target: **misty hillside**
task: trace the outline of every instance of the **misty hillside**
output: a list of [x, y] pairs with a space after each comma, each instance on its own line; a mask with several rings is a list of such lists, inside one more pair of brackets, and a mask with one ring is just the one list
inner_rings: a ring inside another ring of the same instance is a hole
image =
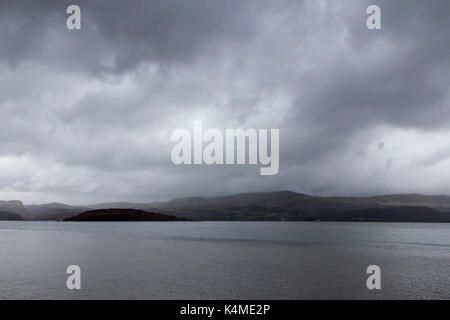
[[[397, 214], [401, 211], [401, 221], [450, 221], [450, 197], [441, 195], [433, 196], [415, 194], [393, 195], [385, 195], [369, 197], [323, 197], [313, 196], [287, 191], [237, 194], [233, 195], [216, 197], [199, 197], [177, 198], [165, 202], [153, 203], [140, 203], [124, 202], [106, 203], [83, 206], [74, 206], [58, 203], [35, 205], [24, 205], [19, 201], [0, 201], [0, 211], [19, 213], [26, 220], [63, 220], [93, 209], [107, 209], [111, 208], [143, 210], [149, 212], [156, 212], [194, 220], [322, 220], [345, 219], [350, 220], [359, 219], [371, 221], [377, 221], [377, 214], [386, 221], [390, 221], [392, 217], [386, 217], [385, 214]], [[391, 208], [403, 208], [398, 210], [384, 210]]]
[[218, 197], [212, 197], [208, 198], [202, 197], [178, 198], [160, 204], [159, 207], [172, 208], [180, 208], [204, 206], [232, 206], [239, 207], [260, 206], [268, 208], [287, 209], [292, 207], [296, 210], [300, 204], [303, 209], [312, 209], [312, 210], [336, 208], [352, 208], [375, 207], [402, 206], [425, 206], [444, 211], [450, 211], [450, 196], [432, 196], [416, 194], [391, 195], [387, 195], [368, 197], [323, 197], [313, 196], [287, 191], [279, 191], [281, 192], [258, 193], [249, 193]]
[[326, 211], [312, 216], [311, 220], [336, 221], [369, 221], [392, 222], [435, 222], [450, 221], [450, 215], [447, 213], [441, 212], [431, 208], [418, 206], [401, 206], [397, 207], [373, 208], [347, 210], [332, 212], [334, 211]]
[[[426, 211], [430, 214], [436, 211], [443, 212], [437, 216], [445, 220], [450, 220], [450, 197], [446, 196], [404, 195], [389, 195], [370, 197], [325, 197], [311, 196], [288, 191], [279, 191], [281, 192], [239, 194], [221, 197], [195, 197], [174, 199], [160, 204], [152, 209], [165, 213], [169, 213], [182, 217], [203, 220], [307, 220], [323, 218], [329, 214], [365, 209], [379, 209], [395, 207], [418, 207], [419, 209], [410, 211], [412, 216], [419, 215], [419, 211]], [[411, 217], [411, 221], [416, 221], [415, 217]]]
[[8, 212], [1, 212], [0, 210], [0, 221], [21, 221], [25, 219], [18, 213]]
[[27, 220], [32, 220], [49, 221], [62, 220], [66, 218], [74, 216], [85, 211], [89, 209], [85, 207], [72, 206], [60, 203], [47, 203], [49, 204], [33, 205], [25, 205], [25, 210], [21, 215]]
[[10, 200], [8, 201], [0, 201], [0, 209], [1, 211], [18, 213], [21, 214], [25, 212], [26, 210], [21, 200]]

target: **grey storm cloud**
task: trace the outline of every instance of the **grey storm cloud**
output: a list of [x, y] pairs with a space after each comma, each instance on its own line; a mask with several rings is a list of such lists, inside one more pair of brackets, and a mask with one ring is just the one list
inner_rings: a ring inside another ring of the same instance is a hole
[[73, 67], [91, 72], [123, 72], [134, 68], [142, 61], [155, 62], [164, 66], [191, 63], [202, 58], [203, 54], [213, 55], [225, 45], [246, 41], [258, 28], [258, 2], [254, 0], [241, 2], [236, 0], [226, 1], [183, 0], [157, 1], [140, 0], [126, 1], [93, 1], [81, 0], [76, 2], [83, 10], [83, 32], [75, 33], [68, 33], [65, 24], [66, 14], [65, 10], [74, 1], [51, 1], [47, 0], [33, 1], [21, 1], [3, 1], [0, 5], [4, 31], [2, 37], [6, 44], [3, 48], [3, 55], [12, 63], [16, 63], [21, 59], [34, 59], [51, 65], [60, 64], [68, 68]]
[[[0, 199], [20, 198], [26, 202], [62, 201], [80, 203], [123, 200], [150, 201], [190, 195], [217, 195], [250, 191], [290, 190], [323, 195], [361, 195], [397, 192], [445, 193], [450, 185], [450, 105], [450, 3], [446, 0], [417, 1], [395, 0], [360, 1], [294, 0], [230, 0], [98, 1], [0, 0], [0, 13]], [[280, 172], [274, 176], [259, 177], [257, 166], [174, 166], [170, 160], [171, 132], [177, 128], [192, 129], [194, 120], [202, 120], [205, 128], [280, 128]], [[67, 30], [65, 23], [67, 5], [78, 4], [82, 11], [82, 30]], [[382, 14], [382, 30], [368, 30], [365, 23], [368, 4], [379, 4]]]

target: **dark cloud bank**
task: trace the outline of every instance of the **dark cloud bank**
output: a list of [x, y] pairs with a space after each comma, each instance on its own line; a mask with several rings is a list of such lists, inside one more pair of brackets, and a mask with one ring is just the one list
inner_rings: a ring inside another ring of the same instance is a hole
[[[215, 195], [251, 191], [288, 190], [321, 195], [358, 195], [413, 192], [447, 194], [450, 186], [450, 1], [288, 1], [208, 1], [202, 0], [178, 1], [17, 1], [1, 0], [0, 5], [0, 161], [0, 199], [18, 198], [28, 202], [64, 201], [72, 204], [119, 200], [150, 201], [190, 195]], [[170, 159], [170, 133], [177, 128], [192, 128], [194, 120], [202, 120], [205, 128], [280, 128], [280, 172], [274, 176], [260, 176], [258, 166], [174, 166]], [[82, 31], [68, 31], [65, 25], [65, 7], [75, 3], [82, 8]], [[371, 31], [365, 27], [366, 9], [369, 4], [378, 4], [382, 11], [382, 30]]]

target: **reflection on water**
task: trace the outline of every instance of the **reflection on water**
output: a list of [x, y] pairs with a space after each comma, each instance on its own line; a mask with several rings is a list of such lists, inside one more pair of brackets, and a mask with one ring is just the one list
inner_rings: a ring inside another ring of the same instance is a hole
[[[88, 223], [50, 222], [0, 222], [0, 299], [233, 299], [399, 299], [422, 298], [450, 299], [450, 224], [388, 223], [250, 222]], [[68, 291], [65, 286], [67, 265], [80, 265], [82, 272], [82, 291]], [[372, 264], [380, 265], [382, 274], [382, 290], [369, 291], [366, 286], [366, 267]]]

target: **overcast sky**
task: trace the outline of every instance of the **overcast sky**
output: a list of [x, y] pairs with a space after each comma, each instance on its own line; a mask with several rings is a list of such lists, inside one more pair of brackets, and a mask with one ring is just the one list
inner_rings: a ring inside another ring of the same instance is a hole
[[[375, 0], [371, 1], [233, 0], [90, 1], [0, 0], [0, 200], [19, 199], [26, 203], [63, 202], [77, 204], [124, 200], [146, 202], [193, 195], [222, 195], [242, 192], [288, 190], [318, 195], [368, 195], [394, 193], [450, 194], [450, 1]], [[259, 166], [175, 166], [170, 160], [172, 131], [178, 128], [192, 129], [195, 120], [202, 120], [204, 128], [280, 128], [280, 170], [276, 176], [259, 176]], [[77, 3], [82, 9], [82, 30], [66, 29], [66, 7]], [[382, 30], [367, 30], [366, 9], [369, 4], [379, 4], [382, 14]]]

